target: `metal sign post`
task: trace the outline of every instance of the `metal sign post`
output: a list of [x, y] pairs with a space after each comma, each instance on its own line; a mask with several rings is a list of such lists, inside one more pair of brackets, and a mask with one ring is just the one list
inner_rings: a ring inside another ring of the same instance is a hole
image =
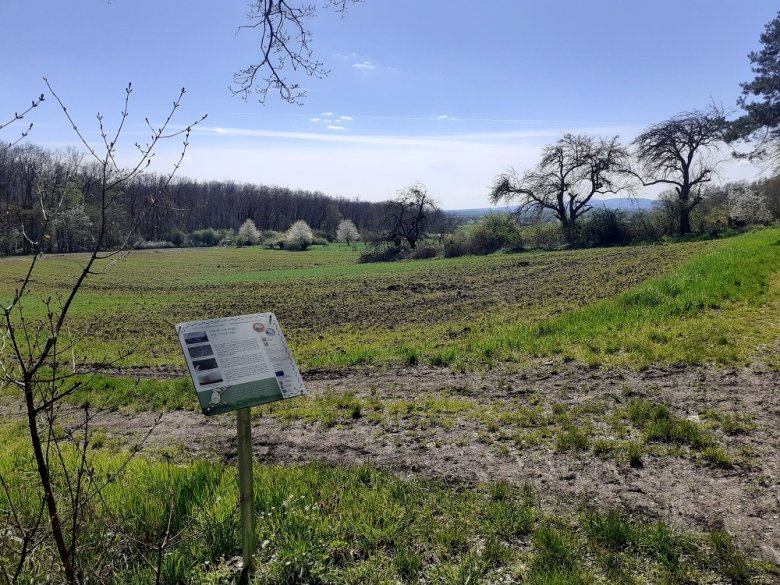
[[251, 406], [304, 395], [306, 390], [276, 317], [271, 313], [254, 314], [177, 324], [176, 329], [203, 413], [211, 415], [237, 410], [237, 432], [239, 487], [243, 564], [241, 583], [247, 583], [249, 574], [254, 569], [255, 533], [251, 423]]

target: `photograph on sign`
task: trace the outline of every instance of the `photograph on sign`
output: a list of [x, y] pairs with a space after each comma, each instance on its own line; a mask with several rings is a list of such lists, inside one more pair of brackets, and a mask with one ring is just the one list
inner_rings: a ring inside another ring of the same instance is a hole
[[276, 317], [271, 313], [253, 314], [177, 324], [176, 329], [191, 376], [204, 414], [211, 415], [302, 395], [306, 392], [300, 373], [292, 357]]

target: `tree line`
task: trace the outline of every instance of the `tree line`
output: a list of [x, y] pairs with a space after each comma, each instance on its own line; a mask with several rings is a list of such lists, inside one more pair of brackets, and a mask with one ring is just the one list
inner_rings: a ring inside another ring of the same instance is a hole
[[[106, 246], [118, 246], [130, 226], [135, 226], [136, 237], [147, 241], [180, 243], [191, 234], [208, 230], [237, 230], [249, 218], [261, 230], [283, 231], [301, 219], [332, 241], [342, 220], [349, 219], [364, 234], [387, 230], [387, 204], [328, 196], [320, 192], [230, 181], [200, 181], [176, 177], [167, 185], [168, 177], [151, 173], [139, 175], [122, 187], [117, 204], [110, 209]], [[36, 249], [35, 242], [41, 242], [46, 250], [52, 252], [80, 251], [89, 248], [98, 217], [97, 187], [100, 183], [100, 169], [77, 150], [51, 151], [32, 144], [23, 144], [0, 149], [0, 254], [29, 253]], [[45, 223], [43, 212], [50, 219]]]

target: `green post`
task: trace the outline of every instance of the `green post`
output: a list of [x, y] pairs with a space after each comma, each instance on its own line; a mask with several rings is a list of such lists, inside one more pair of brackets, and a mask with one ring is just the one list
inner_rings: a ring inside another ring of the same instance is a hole
[[254, 555], [256, 548], [255, 535], [252, 444], [251, 433], [251, 407], [237, 409], [237, 436], [240, 506], [240, 512], [243, 558], [242, 582], [247, 582], [249, 574], [254, 570]]

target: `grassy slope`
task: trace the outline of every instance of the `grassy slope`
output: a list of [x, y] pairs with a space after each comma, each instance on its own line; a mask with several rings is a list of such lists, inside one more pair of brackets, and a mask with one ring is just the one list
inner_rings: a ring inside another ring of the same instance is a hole
[[545, 356], [561, 356], [592, 364], [623, 363], [638, 366], [675, 363], [688, 364], [711, 362], [731, 364], [747, 360], [758, 352], [762, 345], [771, 346], [780, 336], [780, 321], [776, 318], [780, 308], [780, 228], [754, 232], [725, 242], [723, 246], [706, 252], [675, 272], [640, 285], [612, 299], [532, 325], [519, 324], [502, 327], [479, 339], [466, 341], [459, 350], [499, 359], [515, 359], [526, 355]]

